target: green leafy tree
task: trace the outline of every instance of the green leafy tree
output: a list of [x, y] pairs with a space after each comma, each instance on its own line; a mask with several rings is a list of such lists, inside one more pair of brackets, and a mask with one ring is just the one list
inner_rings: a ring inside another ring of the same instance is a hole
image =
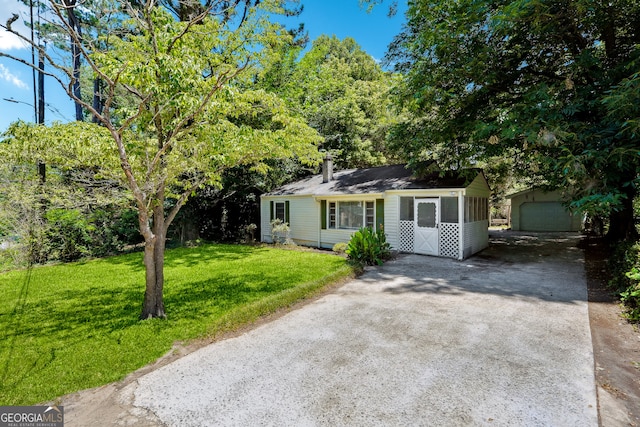
[[624, 1], [598, 2], [585, 1], [475, 1], [441, 2], [418, 0], [409, 4], [406, 27], [391, 46], [387, 59], [405, 78], [401, 98], [413, 113], [412, 118], [395, 130], [394, 135], [407, 156], [417, 159], [434, 158], [455, 168], [467, 163], [505, 159], [514, 164], [511, 170], [525, 181], [543, 183], [566, 189], [575, 206], [587, 211], [605, 213], [610, 219], [609, 238], [616, 240], [636, 237], [631, 205], [637, 194], [640, 161], [638, 133], [633, 131], [637, 118], [637, 107], [627, 108], [637, 97], [637, 72], [640, 36], [637, 24], [640, 20], [640, 3]]
[[[208, 13], [225, 2], [218, 2], [187, 21], [180, 21], [151, 1], [135, 9], [125, 2], [115, 2], [116, 11], [129, 17], [120, 21], [129, 33], [124, 37], [113, 37], [108, 41], [109, 50], [101, 50], [98, 44], [83, 44], [80, 50], [84, 60], [104, 84], [104, 109], [100, 113], [90, 103], [77, 98], [61, 77], [50, 74], [68, 89], [68, 94], [98, 119], [99, 124], [78, 122], [47, 127], [18, 124], [12, 127], [2, 147], [7, 156], [14, 155], [16, 164], [31, 157], [23, 155], [37, 153], [49, 164], [62, 165], [67, 168], [95, 166], [105, 176], [121, 179], [131, 193], [137, 210], [139, 230], [144, 239], [144, 261], [146, 273], [146, 286], [141, 318], [166, 317], [163, 299], [164, 273], [164, 252], [168, 228], [190, 195], [204, 184], [219, 184], [223, 171], [236, 165], [251, 164], [257, 170], [266, 171], [266, 159], [293, 157], [311, 164], [318, 161], [317, 134], [301, 120], [291, 115], [286, 106], [274, 95], [261, 90], [247, 89], [251, 71], [259, 62], [265, 46], [276, 45], [289, 36], [280, 26], [269, 21], [270, 14], [282, 11], [282, 1], [261, 1], [259, 7], [245, 8], [241, 17], [230, 5], [223, 16]], [[116, 92], [125, 90], [135, 103], [117, 104]], [[73, 78], [73, 71], [47, 56], [54, 68]], [[64, 20], [64, 11], [52, 2], [52, 7], [60, 20]], [[81, 40], [71, 27], [66, 27], [72, 37]]]
[[371, 56], [361, 49], [352, 38], [340, 39], [323, 35], [314, 41], [311, 49], [296, 61], [299, 50], [296, 46], [283, 50], [260, 75], [259, 84], [263, 84], [286, 99], [292, 109], [305, 118], [309, 125], [318, 131], [323, 138], [322, 148], [333, 153], [338, 167], [362, 167], [383, 164], [393, 157], [386, 147], [386, 137], [388, 129], [395, 121], [389, 89], [392, 85], [393, 75], [384, 72]]

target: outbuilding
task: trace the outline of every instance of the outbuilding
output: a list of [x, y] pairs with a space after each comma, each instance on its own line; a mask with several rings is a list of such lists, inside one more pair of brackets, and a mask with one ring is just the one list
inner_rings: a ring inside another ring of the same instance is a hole
[[562, 195], [560, 191], [546, 191], [536, 188], [532, 188], [507, 196], [511, 201], [511, 229], [517, 231], [552, 232], [581, 231], [583, 224], [583, 220], [582, 216], [567, 209], [563, 203], [562, 199]]
[[483, 173], [478, 169], [468, 169], [443, 173], [435, 171], [418, 175], [404, 165], [396, 165], [338, 171], [334, 173], [331, 158], [326, 158], [323, 165], [323, 173], [285, 185], [261, 197], [261, 241], [272, 242], [271, 221], [277, 219], [289, 224], [289, 236], [296, 244], [322, 248], [331, 248], [337, 243], [349, 241], [352, 234], [361, 227], [383, 228], [392, 249], [405, 252], [461, 259], [466, 258], [488, 246], [488, 216], [490, 189]]

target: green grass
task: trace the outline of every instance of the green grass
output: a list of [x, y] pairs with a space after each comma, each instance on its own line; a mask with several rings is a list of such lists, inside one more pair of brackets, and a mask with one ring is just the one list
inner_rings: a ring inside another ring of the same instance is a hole
[[212, 336], [236, 328], [307, 296], [328, 284], [351, 274], [351, 270], [343, 258], [319, 253], [234, 245], [206, 245], [194, 248], [183, 248], [167, 251], [165, 270], [165, 303], [168, 319], [138, 321], [144, 292], [144, 271], [140, 253], [84, 262], [42, 267], [0, 274], [0, 405], [26, 405], [53, 400], [61, 395], [119, 380], [128, 374], [166, 354], [174, 343]]

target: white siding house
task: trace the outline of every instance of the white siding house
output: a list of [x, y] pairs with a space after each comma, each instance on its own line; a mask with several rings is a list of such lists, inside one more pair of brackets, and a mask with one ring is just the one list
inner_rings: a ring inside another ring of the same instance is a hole
[[464, 259], [488, 246], [488, 215], [490, 190], [482, 171], [475, 169], [444, 173], [444, 177], [437, 173], [415, 177], [410, 169], [402, 165], [384, 166], [375, 168], [346, 170], [333, 173], [330, 157], [323, 166], [323, 174], [310, 177], [284, 186], [261, 197], [261, 241], [272, 242], [271, 221], [277, 217], [289, 224], [291, 239], [298, 244], [322, 248], [332, 248], [335, 243], [348, 242], [353, 233], [363, 226], [378, 228], [382, 227], [393, 250], [459, 259]]

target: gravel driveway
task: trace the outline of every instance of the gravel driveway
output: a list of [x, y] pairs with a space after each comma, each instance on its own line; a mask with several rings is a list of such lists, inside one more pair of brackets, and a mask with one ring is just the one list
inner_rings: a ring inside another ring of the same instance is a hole
[[597, 408], [582, 252], [575, 247], [577, 236], [571, 234], [523, 236], [504, 232], [485, 252], [465, 261], [404, 254], [302, 308], [239, 336], [212, 344], [139, 378], [119, 393], [127, 395], [138, 410], [153, 411], [158, 422], [169, 426], [245, 426], [249, 425], [308, 426], [372, 426], [376, 425], [475, 426], [597, 426]]

